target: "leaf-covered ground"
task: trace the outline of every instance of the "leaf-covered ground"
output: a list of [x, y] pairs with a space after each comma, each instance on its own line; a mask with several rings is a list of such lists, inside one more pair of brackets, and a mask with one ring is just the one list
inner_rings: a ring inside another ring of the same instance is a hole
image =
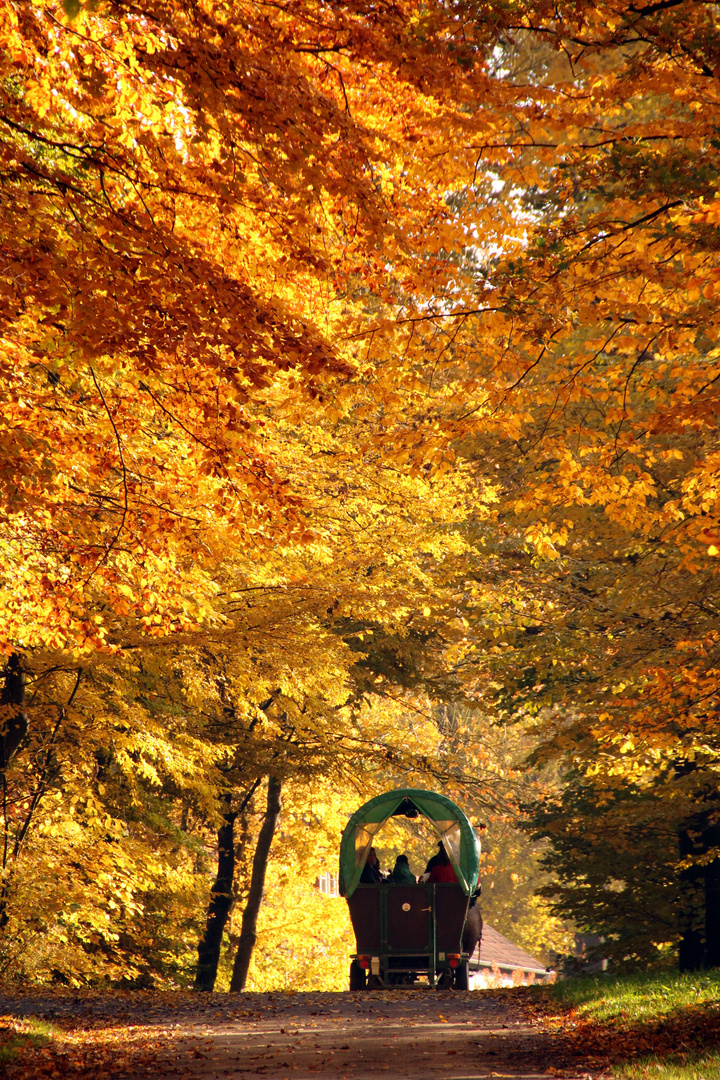
[[381, 1075], [419, 1080], [424, 1077], [537, 1077], [554, 1075], [551, 1065], [553, 1039], [510, 998], [483, 994], [402, 990], [364, 994], [254, 994], [206, 996], [133, 992], [110, 994], [60, 992], [1, 995], [0, 1010], [8, 1038], [16, 1040], [5, 1066], [8, 1077], [37, 1080], [58, 1076], [97, 1080], [153, 1076], [172, 1078], [251, 1077], [286, 1078], [345, 1077], [360, 1080]]
[[385, 1075], [409, 1080], [497, 1078], [535, 1080], [552, 1077], [583, 1078], [617, 1075], [624, 1080], [717, 1080], [720, 1075], [720, 978], [704, 976], [680, 984], [636, 981], [628, 994], [628, 980], [577, 981], [564, 986], [464, 993], [405, 990], [366, 993], [196, 995], [145, 992], [7, 991], [0, 994], [0, 1073], [19, 1080], [49, 1080], [56, 1077], [96, 1080], [159, 1076], [173, 1080], [266, 1077], [270, 1080], [310, 1080], [317, 1077], [358, 1080]]

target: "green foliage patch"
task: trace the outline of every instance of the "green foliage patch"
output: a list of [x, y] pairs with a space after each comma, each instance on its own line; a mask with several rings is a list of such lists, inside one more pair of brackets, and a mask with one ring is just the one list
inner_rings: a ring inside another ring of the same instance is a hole
[[666, 1019], [670, 1014], [714, 1003], [720, 1008], [720, 970], [699, 973], [678, 974], [673, 972], [640, 974], [628, 976], [601, 976], [569, 979], [540, 990], [552, 1001], [577, 1011], [582, 1016], [597, 1022], [612, 1022], [613, 1026], [624, 1028]]
[[710, 1052], [687, 1060], [669, 1061], [659, 1059], [655, 1057], [625, 1065], [614, 1072], [622, 1080], [720, 1080], [720, 1052]]

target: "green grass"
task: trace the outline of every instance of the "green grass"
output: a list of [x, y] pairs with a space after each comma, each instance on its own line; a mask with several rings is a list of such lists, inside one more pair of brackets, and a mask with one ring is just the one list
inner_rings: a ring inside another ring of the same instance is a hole
[[29, 1045], [35, 1049], [46, 1045], [54, 1038], [57, 1033], [56, 1029], [50, 1022], [33, 1018], [29, 1018], [22, 1021], [21, 1030], [17, 1030], [5, 1039], [0, 1034], [0, 1066], [14, 1060], [20, 1051]]
[[712, 1051], [685, 1061], [661, 1060], [655, 1057], [629, 1063], [613, 1070], [613, 1074], [621, 1080], [720, 1080], [720, 1052]]
[[563, 1008], [575, 1007], [580, 1015], [598, 1022], [616, 1021], [622, 1026], [651, 1022], [682, 1010], [710, 1003], [720, 1003], [720, 969], [707, 972], [687, 974], [670, 973], [612, 977], [604, 976], [570, 979], [542, 989], [549, 1003], [556, 1002]]

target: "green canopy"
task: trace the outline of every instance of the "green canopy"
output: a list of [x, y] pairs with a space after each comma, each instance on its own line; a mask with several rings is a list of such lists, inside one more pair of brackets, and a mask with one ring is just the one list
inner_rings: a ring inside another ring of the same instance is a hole
[[375, 836], [391, 816], [405, 816], [412, 818], [421, 815], [430, 821], [444, 845], [462, 889], [468, 896], [477, 886], [480, 847], [480, 842], [475, 830], [461, 809], [444, 795], [425, 790], [408, 788], [391, 791], [371, 799], [353, 814], [344, 829], [341, 841], [339, 882], [341, 895], [350, 897], [356, 889]]

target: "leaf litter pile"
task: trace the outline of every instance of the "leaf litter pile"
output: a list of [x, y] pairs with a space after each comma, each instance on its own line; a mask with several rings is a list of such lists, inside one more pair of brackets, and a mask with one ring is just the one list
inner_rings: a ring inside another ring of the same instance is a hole
[[709, 1080], [708, 1068], [697, 1070], [698, 1060], [720, 1062], [720, 973], [711, 971], [684, 975], [673, 973], [573, 980], [553, 987], [520, 989], [514, 999], [516, 1005], [524, 1008], [528, 1017], [534, 1016], [553, 1037], [558, 1059], [582, 1064], [591, 1072], [609, 1068], [622, 1073], [634, 1062], [652, 1062], [648, 1072], [658, 1069], [688, 1069], [687, 1075]]

